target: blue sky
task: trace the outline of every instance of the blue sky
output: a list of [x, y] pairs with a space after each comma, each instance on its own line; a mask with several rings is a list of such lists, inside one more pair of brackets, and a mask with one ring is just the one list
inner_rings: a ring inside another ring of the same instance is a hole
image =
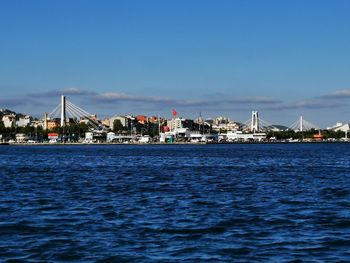
[[65, 93], [69, 100], [88, 111], [103, 116], [122, 114], [171, 115], [171, 109], [175, 108], [184, 117], [197, 117], [200, 111], [205, 118], [224, 115], [240, 122], [249, 119], [251, 110], [259, 110], [260, 116], [269, 123], [291, 125], [301, 113], [308, 120], [322, 127], [331, 125], [338, 121], [349, 122], [350, 98], [350, 2], [338, 0], [332, 1], [255, 1], [251, 0], [223, 1], [190, 0], [178, 1], [87, 1], [1, 0], [0, 8], [0, 106], [41, 117], [45, 111], [50, 112], [59, 102], [59, 94]]

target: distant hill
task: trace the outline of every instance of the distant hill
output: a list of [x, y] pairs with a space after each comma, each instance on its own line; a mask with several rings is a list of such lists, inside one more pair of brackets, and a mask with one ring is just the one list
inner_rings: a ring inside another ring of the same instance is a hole
[[17, 113], [8, 109], [0, 109], [0, 117], [1, 119], [4, 115], [13, 114], [14, 114], [18, 117], [22, 117], [26, 116], [20, 113]]
[[281, 125], [272, 125], [272, 126], [277, 128], [282, 131], [284, 131], [288, 129], [288, 127]]

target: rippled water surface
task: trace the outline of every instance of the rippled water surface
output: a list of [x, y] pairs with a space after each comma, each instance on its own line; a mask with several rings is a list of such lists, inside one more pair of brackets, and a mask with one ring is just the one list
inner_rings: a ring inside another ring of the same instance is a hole
[[122, 261], [149, 262], [235, 262], [265, 261], [281, 262], [297, 260], [308, 261], [349, 261], [350, 254], [350, 144], [330, 144], [238, 145], [179, 145], [165, 146], [160, 145], [132, 146], [128, 145], [98, 146], [0, 146], [0, 259], [33, 262], [67, 261], [72, 262], [118, 262]]

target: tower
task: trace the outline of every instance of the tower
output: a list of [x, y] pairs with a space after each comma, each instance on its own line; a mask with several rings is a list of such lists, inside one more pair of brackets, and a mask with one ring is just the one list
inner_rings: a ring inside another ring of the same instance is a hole
[[251, 131], [255, 133], [255, 132], [259, 131], [260, 127], [259, 126], [259, 122], [258, 111], [252, 111], [251, 126]]
[[64, 127], [66, 123], [66, 99], [64, 95], [62, 95], [61, 98], [61, 127]]

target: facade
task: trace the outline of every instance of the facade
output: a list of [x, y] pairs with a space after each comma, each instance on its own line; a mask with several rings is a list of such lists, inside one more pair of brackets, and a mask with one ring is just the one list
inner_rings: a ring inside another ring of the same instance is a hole
[[12, 114], [7, 115], [3, 116], [2, 120], [5, 127], [8, 128], [14, 127], [16, 123], [16, 115]]
[[213, 120], [213, 124], [215, 125], [219, 125], [217, 126], [221, 125], [226, 124], [231, 122], [230, 118], [226, 117], [219, 116], [217, 117]]
[[139, 122], [141, 124], [146, 124], [147, 122], [147, 117], [143, 115], [139, 115], [134, 118], [138, 121], [136, 122]]
[[347, 132], [350, 130], [350, 125], [349, 123], [345, 124], [341, 123], [336, 123], [336, 125], [327, 128], [328, 130], [332, 130], [336, 132], [338, 131]]
[[102, 125], [104, 125], [104, 126], [109, 128], [110, 126], [110, 119], [106, 119], [102, 120]]
[[220, 139], [225, 139], [228, 141], [261, 141], [266, 140], [266, 133], [244, 133], [240, 131], [236, 131], [238, 132], [229, 132], [226, 134], [222, 134], [218, 137], [220, 137]]
[[176, 135], [175, 133], [171, 132], [168, 131], [168, 132], [161, 133], [160, 136], [160, 140], [158, 140], [162, 143], [167, 143], [165, 142], [171, 143], [175, 141]]
[[17, 133], [16, 136], [16, 142], [21, 143], [25, 142], [29, 139], [28, 138], [25, 134], [21, 133]]
[[31, 126], [36, 128], [39, 127], [44, 127], [44, 121], [38, 120], [32, 120], [30, 124]]
[[172, 119], [167, 121], [167, 126], [169, 127], [170, 131], [174, 131], [184, 128], [183, 125], [183, 121], [185, 121], [184, 119], [180, 118], [174, 118]]
[[220, 116], [216, 118], [215, 117], [212, 127], [213, 130], [218, 132], [223, 131], [237, 131], [241, 128], [240, 127], [239, 123], [237, 123], [231, 120], [227, 117], [222, 117]]
[[92, 143], [94, 138], [93, 137], [94, 133], [93, 135], [93, 132], [86, 132], [85, 135], [85, 142], [90, 143]]
[[150, 123], [154, 123], [152, 124], [157, 123], [159, 122], [159, 118], [154, 116], [152, 116], [148, 118], [148, 122]]
[[47, 129], [50, 130], [60, 127], [60, 123], [59, 120], [53, 119], [55, 120], [48, 120], [47, 123]]
[[19, 127], [25, 127], [30, 124], [31, 124], [32, 120], [32, 117], [28, 115], [27, 116], [19, 118], [18, 122], [17, 120], [16, 122], [16, 126]]
[[111, 142], [116, 138], [116, 134], [113, 132], [109, 132], [108, 131], [107, 136], [106, 138], [107, 142]]
[[121, 122], [122, 126], [127, 128], [129, 127], [131, 122], [130, 118], [129, 118], [125, 116], [118, 115], [113, 117], [112, 116], [109, 120], [110, 125], [109, 123], [109, 125], [112, 130], [114, 130], [115, 126], [114, 128], [114, 122], [115, 120], [119, 120]]

